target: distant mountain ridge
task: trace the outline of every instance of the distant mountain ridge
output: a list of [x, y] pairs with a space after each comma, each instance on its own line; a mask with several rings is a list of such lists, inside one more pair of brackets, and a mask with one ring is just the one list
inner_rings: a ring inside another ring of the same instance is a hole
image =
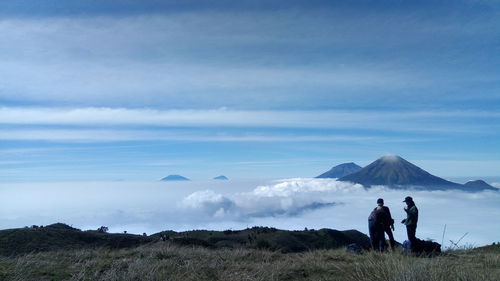
[[333, 167], [333, 168], [326, 172], [316, 177], [317, 178], [340, 178], [356, 172], [362, 169], [362, 167], [352, 162], [348, 163], [344, 163]]
[[226, 176], [222, 175], [215, 177], [212, 179], [217, 180], [229, 180]]
[[485, 182], [486, 181], [480, 180], [472, 180], [474, 181], [469, 181], [463, 185], [466, 186], [475, 188], [486, 189], [494, 189], [496, 188], [492, 186]]
[[190, 179], [182, 176], [180, 175], [168, 175], [168, 176], [161, 179], [161, 181], [190, 181]]
[[437, 190], [458, 189], [468, 191], [475, 191], [487, 189], [495, 189], [491, 187], [475, 185], [464, 185], [452, 182], [433, 175], [406, 160], [399, 156], [393, 155], [388, 155], [380, 158], [358, 171], [349, 175], [340, 178], [339, 181], [346, 181], [361, 184], [366, 187], [370, 187], [376, 185], [381, 185], [388, 186], [392, 188], [413, 188], [429, 190]]

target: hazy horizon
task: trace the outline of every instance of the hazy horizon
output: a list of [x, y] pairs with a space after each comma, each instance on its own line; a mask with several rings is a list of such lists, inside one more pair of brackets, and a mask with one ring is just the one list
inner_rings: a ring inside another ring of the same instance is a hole
[[454, 190], [450, 191], [430, 191], [398, 190], [379, 187], [365, 189], [359, 185], [327, 179], [296, 178], [282, 180], [162, 182], [126, 182], [30, 183], [0, 184], [0, 229], [49, 224], [60, 222], [85, 230], [106, 226], [113, 232], [144, 233], [151, 234], [166, 230], [182, 231], [196, 229], [210, 229], [215, 230], [238, 229], [255, 226], [266, 226], [292, 230], [330, 228], [341, 230], [355, 229], [367, 234], [367, 217], [376, 204], [377, 198], [382, 197], [390, 208], [396, 223], [395, 238], [402, 243], [406, 238], [405, 228], [398, 222], [405, 217], [402, 200], [409, 195], [413, 196], [420, 211], [417, 237], [441, 242], [444, 225], [447, 224], [445, 247], [450, 245], [449, 240], [457, 241], [463, 234], [468, 233], [460, 244], [480, 246], [498, 241], [499, 225], [494, 223], [500, 211], [500, 191], [485, 191], [473, 193]]

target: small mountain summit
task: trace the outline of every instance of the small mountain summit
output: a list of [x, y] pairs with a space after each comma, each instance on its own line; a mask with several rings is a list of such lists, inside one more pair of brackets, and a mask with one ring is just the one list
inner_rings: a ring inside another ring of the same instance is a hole
[[326, 172], [316, 177], [317, 178], [340, 178], [356, 172], [362, 169], [362, 167], [361, 167], [356, 164], [352, 162], [348, 163], [344, 163], [333, 167], [333, 168]]
[[496, 188], [494, 187], [482, 180], [472, 180], [474, 181], [469, 181], [463, 185], [465, 186], [473, 188], [482, 189], [487, 189], [496, 190]]
[[168, 175], [168, 176], [161, 179], [161, 181], [189, 181], [191, 180], [187, 178], [180, 175]]
[[222, 175], [215, 177], [212, 179], [217, 180], [229, 180], [226, 176]]
[[462, 185], [449, 181], [433, 175], [411, 163], [399, 156], [395, 155], [387, 155], [380, 158], [369, 165], [354, 173], [340, 178], [339, 181], [347, 181], [361, 184], [367, 187], [374, 185], [383, 185], [395, 188], [406, 188], [411, 187], [422, 188], [430, 190], [449, 189], [467, 189]]

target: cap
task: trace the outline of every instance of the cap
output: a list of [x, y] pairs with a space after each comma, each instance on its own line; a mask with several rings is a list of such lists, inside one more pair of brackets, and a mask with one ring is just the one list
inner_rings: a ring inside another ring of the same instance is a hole
[[406, 199], [402, 202], [412, 202], [413, 201], [412, 197], [408, 196], [404, 198]]
[[384, 200], [382, 198], [378, 198], [380, 199], [377, 199], [377, 204], [384, 204]]

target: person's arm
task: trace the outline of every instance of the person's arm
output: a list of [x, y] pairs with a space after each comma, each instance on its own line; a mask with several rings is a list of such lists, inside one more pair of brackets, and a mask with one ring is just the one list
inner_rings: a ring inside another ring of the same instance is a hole
[[394, 218], [393, 220], [392, 216], [390, 212], [390, 210], [387, 206], [385, 209], [386, 209], [388, 217], [389, 225], [390, 226], [393, 231], [394, 229]]
[[389, 219], [392, 225], [394, 222], [394, 220], [393, 219], [389, 208], [387, 208], [387, 212]]

